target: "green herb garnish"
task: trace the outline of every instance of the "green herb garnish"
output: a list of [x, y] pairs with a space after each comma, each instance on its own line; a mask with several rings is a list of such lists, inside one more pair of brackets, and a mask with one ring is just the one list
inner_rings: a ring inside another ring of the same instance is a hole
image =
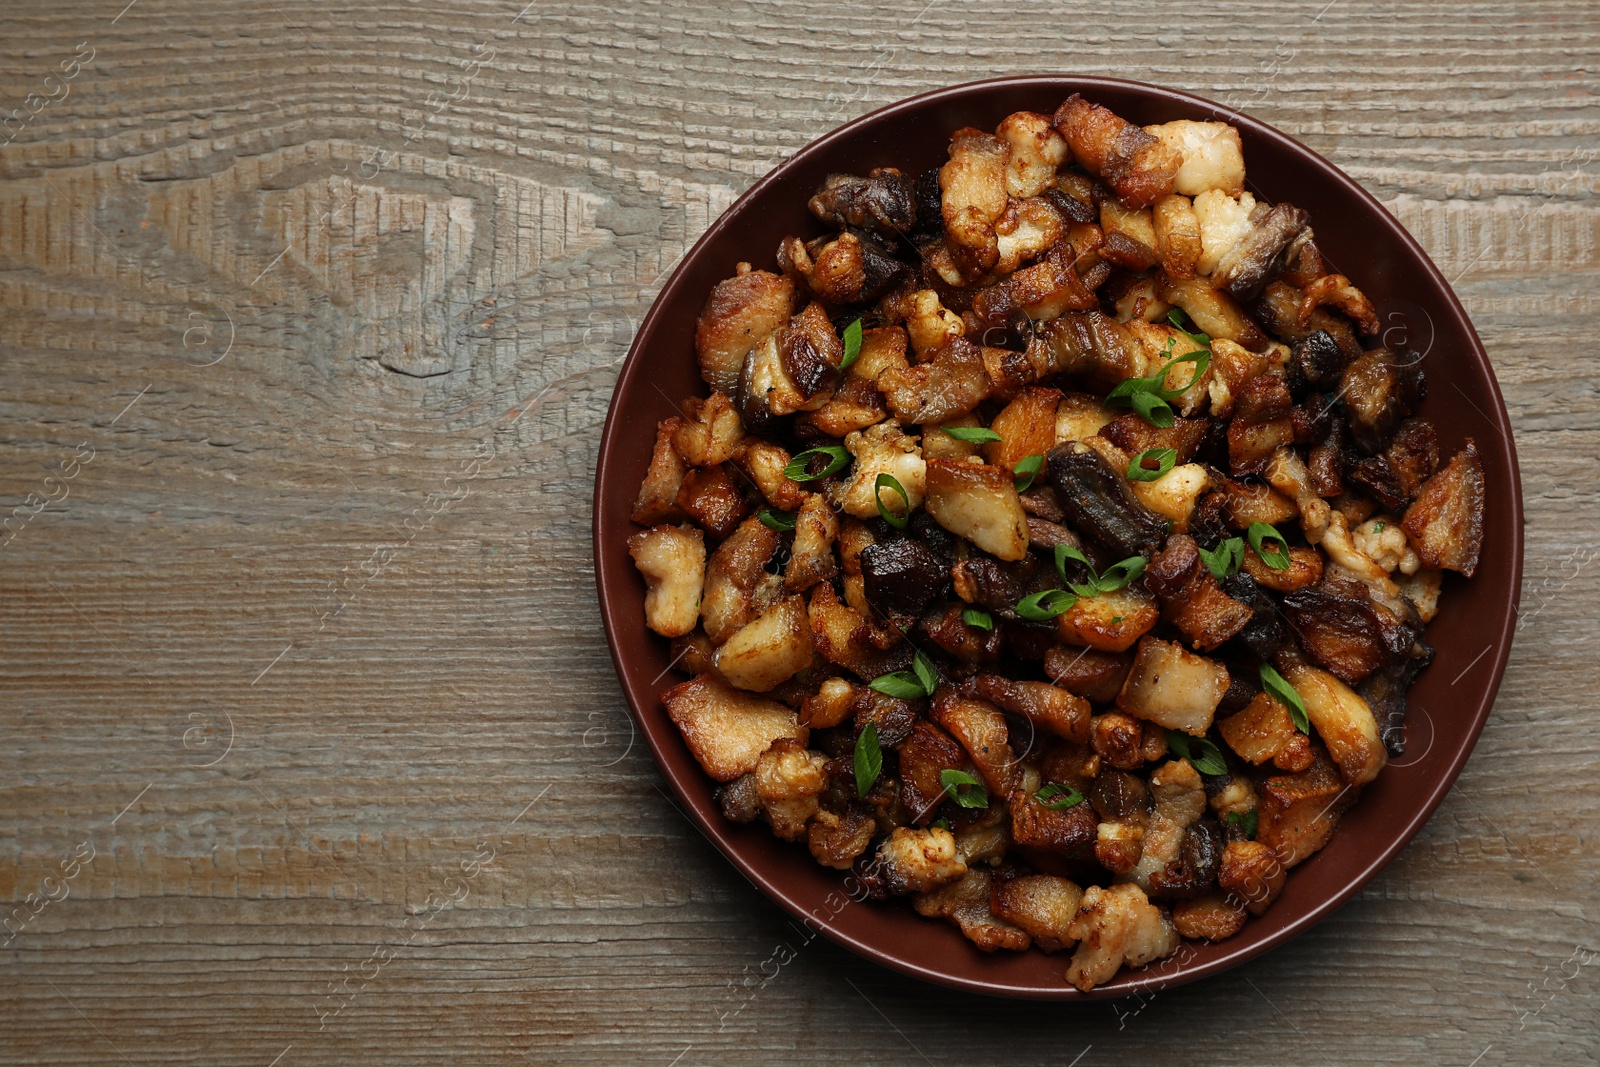
[[1286, 706], [1297, 729], [1304, 734], [1310, 735], [1310, 722], [1307, 710], [1302, 699], [1295, 688], [1283, 678], [1279, 672], [1269, 664], [1262, 663], [1260, 669], [1260, 679], [1264, 689], [1272, 696]]
[[794, 530], [796, 526], [796, 517], [788, 513], [767, 508], [758, 513], [758, 520], [767, 528], [780, 532], [786, 532]]
[[[879, 473], [876, 478], [874, 488], [874, 498], [880, 516], [895, 529], [903, 529], [907, 526], [911, 509], [908, 497], [902, 485], [893, 475], [886, 473]], [[903, 513], [898, 515], [886, 508], [880, 494], [884, 488], [890, 489], [900, 496]]]
[[[843, 446], [819, 446], [802, 452], [793, 457], [784, 470], [784, 476], [797, 482], [807, 482], [834, 474], [849, 464], [851, 456]], [[815, 474], [807, 473], [807, 469], [811, 460], [819, 456], [827, 456], [830, 460], [823, 469]]]
[[[1126, 477], [1133, 481], [1154, 481], [1164, 476], [1173, 469], [1177, 456], [1176, 450], [1171, 448], [1150, 448], [1142, 451], [1131, 460], [1126, 471]], [[1147, 462], [1155, 462], [1155, 467], [1146, 466]]]
[[971, 444], [977, 444], [999, 442], [1003, 440], [1002, 436], [991, 429], [984, 427], [963, 427], [941, 426], [940, 429], [947, 435], [956, 440]]
[[880, 676], [869, 682], [869, 688], [896, 699], [905, 700], [915, 700], [931, 695], [937, 687], [937, 677], [926, 657], [920, 651], [915, 654], [912, 671], [900, 671]]
[[1061, 589], [1051, 589], [1027, 596], [1017, 604], [1016, 611], [1019, 616], [1029, 621], [1044, 622], [1055, 618], [1071, 609], [1079, 598], [1073, 594]]
[[1233, 537], [1222, 541], [1214, 550], [1198, 549], [1200, 557], [1215, 578], [1221, 580], [1238, 572], [1243, 561], [1244, 541], [1239, 537]]
[[1031, 486], [1042, 467], [1044, 459], [1043, 454], [1031, 454], [1020, 460], [1013, 469], [1016, 488], [1019, 493], [1024, 492]]
[[881, 771], [883, 759], [877, 729], [874, 723], [868, 722], [857, 738], [854, 753], [854, 768], [858, 797], [865, 798], [877, 780]]
[[859, 318], [846, 327], [842, 335], [844, 350], [844, 355], [839, 365], [839, 370], [846, 370], [858, 359], [861, 351], [863, 333], [862, 322]]
[[946, 792], [961, 807], [972, 809], [979, 809], [988, 807], [988, 797], [987, 792], [980, 779], [968, 773], [953, 769], [947, 769], [940, 772], [940, 781]]
[[985, 611], [973, 608], [965, 608], [962, 615], [963, 621], [966, 625], [990, 632], [993, 628], [993, 620], [991, 615]]
[[[1251, 546], [1267, 566], [1277, 570], [1287, 569], [1290, 565], [1291, 560], [1286, 539], [1271, 525], [1261, 522], [1252, 522], [1246, 532]], [[1275, 541], [1281, 548], [1264, 547], [1264, 543]]]
[[1052, 783], [1046, 785], [1035, 794], [1035, 799], [1049, 810], [1060, 811], [1074, 806], [1086, 800], [1084, 795], [1072, 787]]
[[1200, 773], [1208, 775], [1221, 775], [1227, 773], [1227, 765], [1222, 753], [1218, 747], [1207, 738], [1193, 736], [1181, 731], [1170, 729], [1166, 731], [1168, 746], [1182, 758], [1187, 759]]

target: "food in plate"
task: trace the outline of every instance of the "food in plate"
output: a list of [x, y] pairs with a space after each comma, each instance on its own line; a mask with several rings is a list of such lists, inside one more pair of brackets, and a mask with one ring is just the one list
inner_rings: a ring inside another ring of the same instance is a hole
[[1446, 457], [1436, 427], [1416, 414], [1427, 390], [1420, 354], [1382, 346], [1373, 304], [1320, 254], [1308, 213], [1249, 190], [1239, 134], [1225, 123], [1182, 120], [1141, 128], [1074, 94], [1051, 115], [1016, 112], [992, 131], [955, 130], [943, 166], [915, 175], [888, 167], [828, 177], [807, 204], [824, 235], [783, 239], [768, 270], [742, 263], [706, 297], [693, 345], [708, 390], [657, 427], [627, 547], [644, 581], [643, 615], [688, 679], [664, 691], [663, 704], [733, 822], [761, 822], [829, 868], [853, 872], [874, 898], [907, 897], [919, 914], [947, 919], [982, 950], [1070, 952], [1064, 977], [1083, 991], [1175, 952], [1184, 939], [1225, 940], [1265, 910], [1402, 745], [1407, 690], [1434, 655], [1423, 631], [1439, 610], [1443, 572], [1474, 574], [1484, 540], [1484, 474], [1471, 439]]

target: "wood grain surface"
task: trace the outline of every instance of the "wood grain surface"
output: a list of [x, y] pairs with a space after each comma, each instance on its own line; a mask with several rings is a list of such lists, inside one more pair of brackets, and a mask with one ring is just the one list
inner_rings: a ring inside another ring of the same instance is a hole
[[[9, 1064], [628, 1064], [865, 1063], [1592, 1064], [1600, 1059], [1600, 787], [1597, 782], [1600, 381], [1593, 352], [1600, 212], [1596, 197], [1600, 7], [1592, 0], [1156, 4], [933, 3], [482, 0], [12, 0], [0, 14], [0, 710], [0, 1061]], [[973, 999], [913, 983], [801, 934], [677, 813], [628, 719], [600, 632], [591, 574], [588, 504], [597, 443], [615, 373], [638, 321], [676, 259], [733, 198], [788, 153], [844, 121], [911, 93], [991, 75], [1059, 70], [1125, 76], [1191, 90], [1257, 114], [1328, 156], [1387, 203], [1452, 278], [1491, 352], [1516, 429], [1529, 522], [1523, 621], [1494, 716], [1458, 784], [1417, 840], [1340, 913], [1288, 947], [1212, 981], [1110, 1006], [1071, 1009]]]

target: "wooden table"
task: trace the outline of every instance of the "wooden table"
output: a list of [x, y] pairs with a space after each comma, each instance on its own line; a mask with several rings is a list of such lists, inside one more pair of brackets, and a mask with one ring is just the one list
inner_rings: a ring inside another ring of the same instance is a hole
[[[1595, 194], [1600, 7], [1593, 2], [1129, 5], [618, 2], [194, 0], [26, 0], [0, 14], [0, 140], [0, 307], [4, 308], [0, 448], [0, 677], [4, 677], [0, 891], [11, 910], [3, 945], [0, 1061], [78, 1064], [867, 1063], [1593, 1064], [1600, 1055], [1596, 629], [1600, 388], [1593, 324], [1600, 230]], [[597, 439], [619, 360], [666, 271], [737, 193], [796, 148], [849, 118], [908, 94], [984, 76], [1058, 69], [1127, 76], [1193, 90], [1260, 115], [1330, 157], [1385, 201], [1453, 279], [1492, 354], [1517, 430], [1529, 520], [1525, 618], [1494, 716], [1454, 792], [1409, 849], [1339, 914], [1286, 949], [1202, 985], [1084, 1011], [977, 1000], [914, 984], [816, 941], [766, 981], [768, 959], [799, 936], [677, 813], [629, 723], [602, 639], [591, 579], [588, 505]]]

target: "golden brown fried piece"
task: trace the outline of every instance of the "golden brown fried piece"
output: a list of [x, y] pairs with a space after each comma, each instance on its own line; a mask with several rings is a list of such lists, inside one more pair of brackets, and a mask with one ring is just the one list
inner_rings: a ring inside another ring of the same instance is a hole
[[1074, 93], [1055, 112], [1052, 122], [1069, 146], [1076, 161], [1091, 172], [1103, 178], [1130, 208], [1147, 207], [1174, 191], [1177, 173], [1183, 162], [1183, 154], [1171, 145], [1120, 118], [1104, 107], [1090, 103]]
[[1470, 578], [1477, 568], [1484, 534], [1484, 474], [1474, 442], [1470, 438], [1444, 469], [1423, 485], [1404, 517], [1403, 526], [1414, 543], [1425, 568], [1455, 570]]

